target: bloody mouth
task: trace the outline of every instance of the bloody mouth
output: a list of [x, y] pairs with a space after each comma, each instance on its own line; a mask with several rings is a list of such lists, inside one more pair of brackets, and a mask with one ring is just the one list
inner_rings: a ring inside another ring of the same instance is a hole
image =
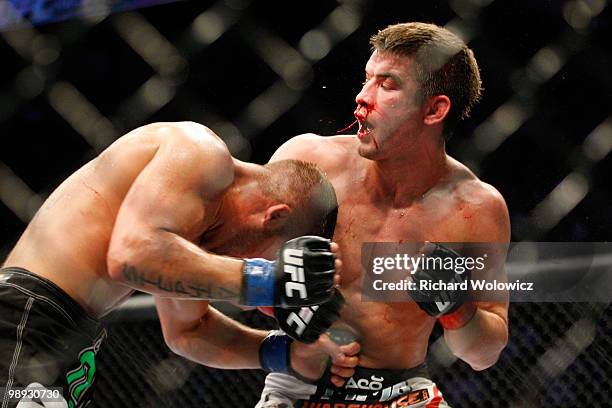
[[359, 105], [355, 111], [354, 114], [359, 124], [359, 128], [357, 133], [357, 137], [361, 140], [367, 137], [371, 133], [372, 129], [371, 125], [368, 123], [367, 118], [372, 110], [369, 107], [364, 105]]
[[365, 138], [370, 134], [372, 130], [367, 122], [361, 122], [360, 120], [359, 125], [359, 129], [357, 133], [357, 137], [360, 139], [364, 139]]

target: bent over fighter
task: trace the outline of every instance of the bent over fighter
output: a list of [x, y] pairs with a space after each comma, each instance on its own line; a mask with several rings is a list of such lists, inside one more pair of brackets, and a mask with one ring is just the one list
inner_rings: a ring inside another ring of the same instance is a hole
[[[338, 264], [329, 240], [314, 235], [328, 235], [334, 224], [335, 194], [322, 172], [313, 165], [290, 160], [264, 166], [247, 163], [232, 158], [224, 143], [210, 130], [201, 125], [185, 122], [147, 125], [127, 134], [64, 181], [43, 204], [5, 261], [0, 272], [0, 339], [0, 386], [4, 388], [0, 407], [14, 406], [8, 395], [11, 389], [36, 385], [62, 387], [64, 399], [62, 406], [81, 407], [90, 399], [90, 389], [97, 373], [96, 356], [106, 333], [98, 319], [119, 305], [136, 289], [162, 297], [233, 300], [250, 306], [269, 305], [292, 307], [325, 303], [334, 293], [334, 269]], [[247, 330], [210, 310], [208, 320], [222, 338], [229, 338]], [[249, 347], [257, 349], [266, 334], [248, 332]], [[289, 259], [300, 263], [300, 273], [289, 273], [284, 266]], [[272, 258], [280, 246], [279, 259], [274, 263], [254, 256]], [[260, 367], [258, 360], [250, 360], [242, 364], [253, 368]], [[198, 308], [208, 310], [208, 304], [202, 301]]]

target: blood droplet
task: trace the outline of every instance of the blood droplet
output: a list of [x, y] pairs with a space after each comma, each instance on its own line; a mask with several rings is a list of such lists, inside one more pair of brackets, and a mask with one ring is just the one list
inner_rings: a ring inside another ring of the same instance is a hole
[[338, 130], [336, 134], [339, 135], [339, 134], [348, 130], [354, 126], [354, 125], [358, 123], [358, 122], [356, 119], [355, 121], [351, 123], [351, 124], [344, 128], [340, 130]]

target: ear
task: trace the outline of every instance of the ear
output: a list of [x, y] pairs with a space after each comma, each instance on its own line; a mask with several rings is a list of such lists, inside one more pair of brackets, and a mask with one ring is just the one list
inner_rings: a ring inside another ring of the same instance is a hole
[[283, 227], [285, 223], [292, 211], [290, 207], [286, 204], [277, 204], [272, 206], [268, 207], [264, 215], [263, 224], [264, 230], [269, 230], [273, 231], [278, 230]]
[[429, 99], [425, 113], [424, 120], [424, 125], [435, 125], [443, 122], [447, 115], [450, 110], [451, 104], [450, 99], [445, 95], [436, 95]]

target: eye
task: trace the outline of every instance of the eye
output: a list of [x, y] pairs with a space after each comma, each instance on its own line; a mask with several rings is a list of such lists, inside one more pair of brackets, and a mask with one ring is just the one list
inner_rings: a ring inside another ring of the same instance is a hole
[[392, 79], [386, 78], [380, 82], [380, 87], [385, 90], [392, 90], [397, 88], [395, 83]]

